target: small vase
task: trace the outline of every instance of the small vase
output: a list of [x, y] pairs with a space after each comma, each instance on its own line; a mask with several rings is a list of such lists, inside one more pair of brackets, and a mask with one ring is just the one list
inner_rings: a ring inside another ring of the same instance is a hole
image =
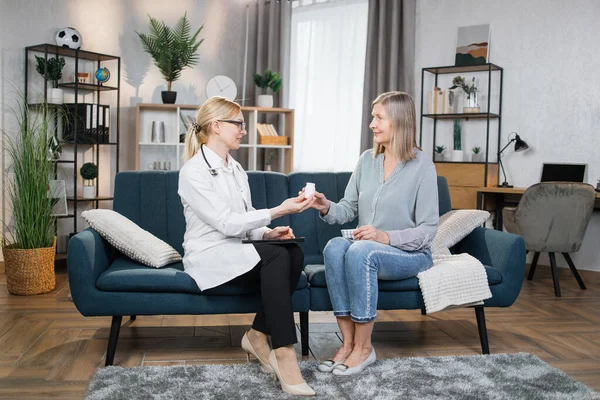
[[88, 199], [96, 197], [95, 186], [84, 185], [83, 188], [82, 198]]
[[444, 161], [444, 154], [442, 153], [438, 153], [436, 152], [434, 156], [434, 161]]
[[265, 108], [269, 108], [273, 107], [273, 96], [271, 95], [259, 95], [257, 101], [257, 103], [258, 107]]
[[475, 93], [468, 93], [465, 102], [465, 106], [463, 110], [464, 113], [479, 113], [480, 111], [480, 107], [478, 106], [477, 99], [477, 92], [473, 92]]
[[481, 154], [473, 154], [475, 153], [471, 154], [471, 158], [472, 162], [482, 162], [483, 160], [483, 155]]
[[462, 162], [463, 160], [463, 151], [461, 150], [452, 150], [452, 161], [455, 162]]
[[64, 94], [63, 89], [56, 88], [52, 88], [47, 90], [47, 103], [54, 104], [63, 104], [64, 100]]
[[164, 143], [165, 141], [165, 130], [164, 121], [152, 121], [151, 134], [151, 142], [154, 143]]
[[176, 100], [177, 94], [177, 92], [173, 91], [161, 91], [161, 97], [164, 104], [174, 104]]

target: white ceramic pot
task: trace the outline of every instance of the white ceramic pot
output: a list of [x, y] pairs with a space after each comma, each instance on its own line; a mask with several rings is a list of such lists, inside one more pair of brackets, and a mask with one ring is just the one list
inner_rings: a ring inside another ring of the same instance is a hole
[[436, 152], [434, 156], [434, 161], [444, 161], [444, 153], [438, 153]]
[[453, 162], [460, 162], [464, 161], [463, 156], [463, 151], [461, 150], [452, 150], [452, 158], [451, 158]]
[[273, 96], [271, 95], [260, 95], [259, 94], [257, 103], [258, 107], [266, 108], [270, 108], [273, 107]]
[[96, 197], [96, 193], [95, 186], [84, 185], [83, 188], [83, 190], [82, 197], [87, 199]]
[[482, 162], [483, 160], [483, 154], [479, 153], [481, 154], [471, 154], [471, 158], [472, 162]]
[[63, 104], [64, 100], [64, 94], [63, 89], [52, 88], [47, 90], [47, 102], [51, 104]]

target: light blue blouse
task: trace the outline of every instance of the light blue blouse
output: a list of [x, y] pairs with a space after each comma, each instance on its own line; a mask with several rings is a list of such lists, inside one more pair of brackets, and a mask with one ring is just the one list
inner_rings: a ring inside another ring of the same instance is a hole
[[322, 219], [331, 224], [342, 224], [352, 220], [358, 215], [358, 226], [370, 225], [387, 233], [392, 246], [409, 251], [422, 250], [429, 247], [437, 231], [439, 219], [437, 176], [433, 162], [421, 151], [415, 148], [416, 158], [406, 162], [399, 162], [384, 183], [383, 153], [373, 157], [373, 150], [367, 150], [362, 154], [345, 190], [344, 198], [338, 203], [331, 202], [329, 211]]

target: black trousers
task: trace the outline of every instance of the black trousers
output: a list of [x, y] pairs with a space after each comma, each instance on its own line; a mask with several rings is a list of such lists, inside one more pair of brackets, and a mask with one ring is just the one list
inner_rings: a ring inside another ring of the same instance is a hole
[[231, 280], [228, 284], [241, 286], [256, 285], [260, 286], [262, 305], [255, 317], [252, 328], [263, 333], [271, 336], [272, 348], [277, 348], [297, 343], [297, 339], [292, 306], [292, 297], [303, 269], [304, 257], [302, 249], [296, 244], [275, 244], [255, 243], [254, 245], [261, 259], [253, 269], [242, 275]]

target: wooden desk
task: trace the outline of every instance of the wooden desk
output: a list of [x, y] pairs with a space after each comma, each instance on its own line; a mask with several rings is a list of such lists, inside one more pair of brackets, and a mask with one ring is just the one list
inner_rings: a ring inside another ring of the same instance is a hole
[[[484, 187], [479, 187], [477, 190], [477, 209], [484, 209], [496, 212], [496, 218], [494, 222], [495, 229], [499, 230], [503, 230], [503, 224], [502, 211], [505, 206], [515, 206], [519, 203], [520, 198], [527, 189], [527, 188]], [[594, 211], [600, 211], [600, 192], [596, 192], [596, 200], [594, 206]], [[488, 200], [492, 200], [490, 208], [487, 205]]]

